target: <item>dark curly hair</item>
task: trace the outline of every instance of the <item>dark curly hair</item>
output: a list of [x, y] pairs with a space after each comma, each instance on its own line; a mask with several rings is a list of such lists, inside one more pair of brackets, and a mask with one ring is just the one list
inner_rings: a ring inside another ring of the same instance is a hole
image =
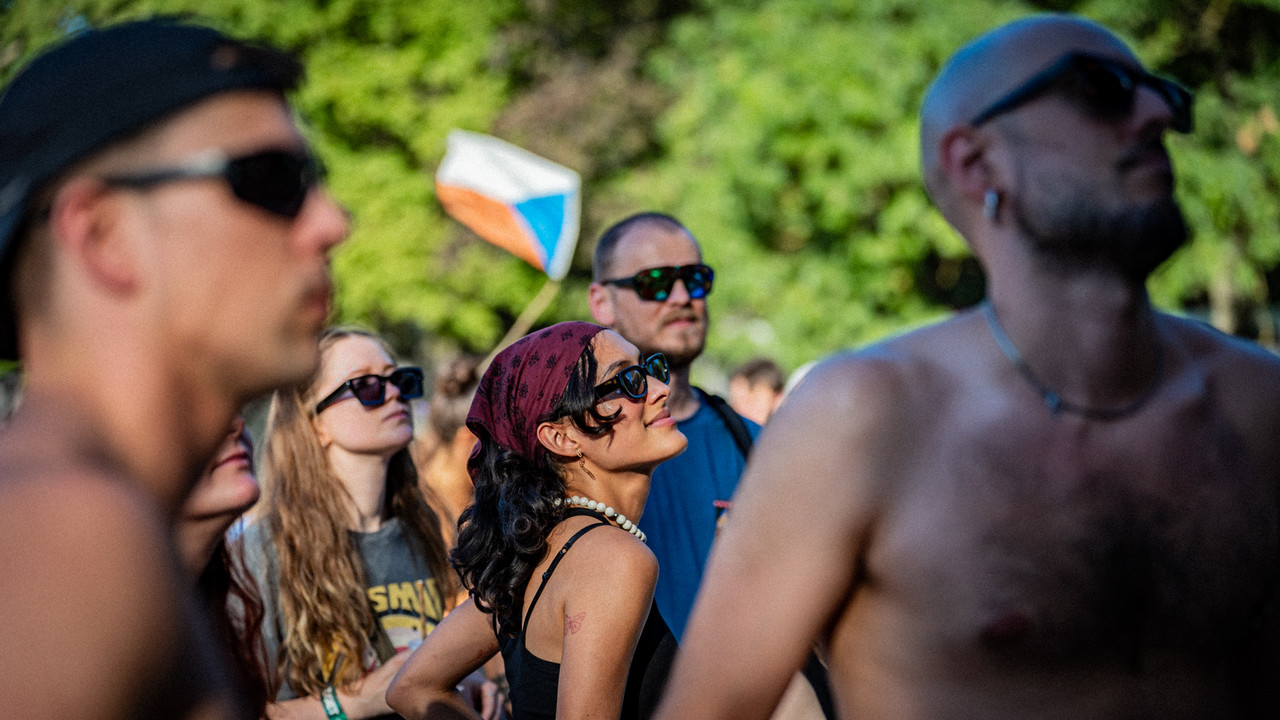
[[[448, 559], [480, 610], [493, 614], [499, 633], [511, 637], [519, 633], [524, 592], [535, 568], [546, 552], [548, 534], [565, 516], [565, 507], [558, 502], [566, 495], [566, 484], [556, 459], [548, 452], [538, 464], [497, 443], [481, 430], [479, 434], [481, 466], [475, 478], [475, 500], [460, 516], [458, 540]], [[605, 415], [598, 411], [594, 388], [597, 368], [593, 342], [581, 353], [561, 397], [552, 410], [535, 421], [534, 425], [567, 417], [583, 432], [595, 435], [607, 433], [620, 411]]]
[[[242, 546], [236, 545], [234, 551], [224, 538], [219, 543], [212, 558], [198, 579], [197, 589], [206, 606], [215, 634], [230, 652], [235, 681], [258, 714], [264, 714], [268, 703], [270, 690], [264, 661], [265, 651], [260, 630], [264, 620], [264, 610], [257, 585], [244, 566]], [[229, 599], [240, 609], [233, 615], [228, 609]]]

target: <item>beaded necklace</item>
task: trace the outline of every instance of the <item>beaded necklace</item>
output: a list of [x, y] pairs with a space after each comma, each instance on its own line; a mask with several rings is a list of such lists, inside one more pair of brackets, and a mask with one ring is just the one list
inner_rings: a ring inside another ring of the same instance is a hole
[[642, 542], [647, 542], [647, 536], [638, 526], [611, 507], [602, 502], [579, 496], [573, 496], [562, 500], [566, 504], [583, 508], [603, 514], [610, 522], [633, 535]]

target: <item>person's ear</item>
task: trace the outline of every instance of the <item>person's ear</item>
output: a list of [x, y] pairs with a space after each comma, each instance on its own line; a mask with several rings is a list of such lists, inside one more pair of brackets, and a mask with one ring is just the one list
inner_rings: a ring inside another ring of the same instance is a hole
[[323, 421], [321, 416], [317, 415], [310, 420], [321, 448], [327, 450], [332, 442], [332, 436], [327, 430], [326, 423]]
[[139, 276], [137, 240], [134, 233], [122, 231], [125, 221], [123, 200], [100, 182], [86, 177], [71, 179], [57, 191], [51, 200], [49, 212], [49, 227], [53, 240], [72, 261], [81, 267], [93, 281], [113, 292], [129, 292], [137, 286]]
[[544, 422], [539, 424], [536, 430], [536, 436], [540, 444], [548, 451], [555, 455], [568, 458], [576, 457], [580, 450], [580, 444], [570, 431], [566, 419], [556, 422]]
[[450, 443], [451, 451], [455, 457], [458, 456], [465, 458], [469, 457], [478, 440], [474, 433], [464, 425], [456, 430]]
[[991, 146], [989, 134], [968, 126], [958, 126], [945, 133], [939, 142], [939, 161], [942, 171], [961, 196], [973, 203], [981, 204], [987, 191], [998, 186], [989, 155]]
[[611, 294], [608, 288], [597, 282], [593, 282], [589, 287], [588, 295], [589, 311], [597, 323], [611, 328], [615, 321], [615, 316]]

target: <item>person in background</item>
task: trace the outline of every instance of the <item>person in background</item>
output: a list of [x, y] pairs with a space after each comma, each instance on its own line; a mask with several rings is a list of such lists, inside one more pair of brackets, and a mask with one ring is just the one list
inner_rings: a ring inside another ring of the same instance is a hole
[[651, 546], [662, 570], [656, 594], [662, 612], [677, 638], [682, 634], [724, 506], [731, 500], [759, 425], [742, 419], [724, 400], [690, 385], [691, 366], [704, 349], [709, 319], [706, 300], [713, 288], [714, 270], [703, 262], [700, 246], [689, 231], [673, 217], [648, 211], [627, 217], [604, 231], [594, 253], [594, 280], [589, 289], [589, 305], [592, 317], [638, 347], [643, 355], [663, 353], [671, 367], [669, 410], [689, 442], [690, 450], [656, 469], [646, 509]]
[[317, 365], [316, 341], [330, 308], [329, 253], [348, 233], [347, 215], [323, 189], [320, 170], [284, 94], [298, 86], [303, 70], [294, 58], [273, 48], [241, 42], [212, 29], [170, 20], [145, 19], [77, 33], [40, 52], [0, 93], [0, 359], [21, 362], [23, 400], [0, 434], [0, 718], [88, 718], [129, 720], [252, 717], [253, 709], [236, 684], [180, 560], [172, 530], [185, 498], [244, 403], [280, 385], [304, 379]]
[[321, 335], [319, 369], [307, 382], [277, 391], [272, 399], [264, 445], [264, 506], [243, 534], [244, 559], [264, 599], [265, 614], [262, 628], [273, 695], [267, 714], [274, 718], [324, 718], [343, 713], [350, 719], [388, 716], [385, 688], [409, 652], [443, 618], [453, 584], [438, 519], [423, 498], [408, 448], [413, 433], [409, 401], [423, 394], [423, 373], [419, 368], [398, 366], [383, 339], [362, 330], [335, 327]]
[[434, 500], [448, 547], [453, 545], [461, 512], [473, 501], [473, 485], [467, 470], [467, 461], [476, 443], [475, 435], [464, 424], [479, 378], [478, 372], [480, 359], [466, 354], [445, 365], [437, 373], [423, 429], [412, 447], [425, 495]]
[[228, 434], [185, 501], [175, 526], [178, 548], [183, 562], [191, 576], [197, 579], [197, 589], [209, 613], [214, 631], [231, 654], [235, 681], [244, 691], [259, 717], [264, 713], [268, 699], [267, 681], [260, 633], [264, 607], [255, 585], [244, 569], [242, 558], [232, 550], [227, 540], [227, 531], [259, 498], [260, 490], [254, 469], [254, 446], [243, 417], [237, 415]]
[[731, 374], [729, 384], [729, 402], [732, 408], [743, 417], [763, 426], [782, 401], [786, 378], [780, 367], [773, 361], [767, 358], [754, 358], [735, 369]]
[[402, 667], [388, 692], [388, 702], [408, 719], [471, 716], [453, 688], [459, 681], [501, 650], [510, 684], [511, 703], [515, 720], [546, 718], [649, 718], [657, 701], [677, 646], [652, 597], [659, 569], [639, 527], [654, 467], [683, 451], [687, 443], [667, 409], [669, 371], [662, 354], [645, 356], [615, 333], [590, 323], [568, 322], [534, 332], [500, 352], [483, 375], [466, 421], [480, 442], [468, 465], [475, 482], [475, 503], [464, 512], [458, 542], [450, 558], [472, 596], [449, 616]]
[[822, 640], [841, 717], [923, 720], [950, 718], [1240, 720], [1280, 715], [1280, 358], [1251, 343], [1151, 307], [1146, 289], [1148, 275], [1188, 239], [1164, 137], [1193, 129], [1191, 93], [1172, 80], [1151, 74], [1119, 37], [1098, 23], [1071, 15], [1036, 15], [991, 30], [954, 54], [930, 86], [921, 109], [921, 157], [929, 195], [986, 268], [988, 301], [947, 320], [823, 362], [792, 393], [764, 433], [717, 546], [660, 716], [663, 720], [764, 718], [814, 641]]

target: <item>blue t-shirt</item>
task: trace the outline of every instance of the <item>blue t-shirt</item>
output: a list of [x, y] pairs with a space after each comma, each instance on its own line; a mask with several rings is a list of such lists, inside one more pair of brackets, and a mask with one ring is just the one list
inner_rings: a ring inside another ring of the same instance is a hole
[[[676, 424], [688, 440], [688, 447], [682, 454], [661, 464], [653, 474], [650, 491], [640, 525], [648, 537], [648, 544], [659, 562], [659, 576], [655, 596], [662, 615], [677, 638], [682, 637], [715, 535], [718, 512], [714, 502], [731, 500], [745, 465], [745, 459], [724, 422], [704, 399], [695, 415]], [[754, 439], [760, 431], [759, 425], [743, 419]]]

